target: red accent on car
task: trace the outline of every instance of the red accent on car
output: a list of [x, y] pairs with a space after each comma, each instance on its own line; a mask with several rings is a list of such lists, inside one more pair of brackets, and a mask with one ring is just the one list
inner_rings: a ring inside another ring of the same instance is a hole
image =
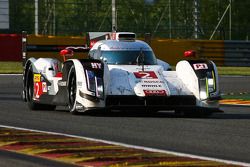
[[134, 74], [136, 78], [147, 79], [157, 79], [158, 78], [154, 71], [140, 71], [138, 72], [134, 72]]
[[56, 77], [62, 78], [62, 72], [58, 72], [55, 76]]
[[90, 48], [92, 48], [93, 47], [96, 42], [97, 44], [97, 40], [91, 40], [90, 43]]
[[64, 49], [60, 51], [60, 55], [63, 56], [73, 56], [73, 50], [69, 49]]
[[189, 50], [184, 52], [184, 57], [195, 57], [196, 56], [196, 52], [193, 50]]
[[60, 51], [60, 54], [63, 58], [65, 62], [66, 60], [66, 56], [69, 57], [73, 56], [74, 53], [73, 50], [69, 49], [64, 49]]
[[42, 82], [35, 82], [34, 85], [34, 95], [36, 99], [39, 99], [40, 97], [43, 93], [42, 86]]

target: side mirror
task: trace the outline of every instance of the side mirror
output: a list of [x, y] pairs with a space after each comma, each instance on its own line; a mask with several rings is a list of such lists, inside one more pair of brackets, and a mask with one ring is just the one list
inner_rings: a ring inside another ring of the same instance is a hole
[[62, 56], [64, 61], [66, 61], [66, 57], [72, 57], [74, 53], [73, 50], [69, 49], [64, 49], [60, 51], [60, 55]]
[[196, 52], [193, 50], [189, 50], [184, 52], [184, 57], [196, 57]]

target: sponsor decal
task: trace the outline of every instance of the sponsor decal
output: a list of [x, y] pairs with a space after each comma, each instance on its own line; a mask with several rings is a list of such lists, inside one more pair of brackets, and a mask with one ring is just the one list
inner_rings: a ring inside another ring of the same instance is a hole
[[49, 90], [47, 90], [47, 86], [46, 82], [42, 82], [42, 92], [46, 92], [45, 93]]
[[142, 80], [142, 83], [150, 83], [148, 84], [153, 83], [151, 84], [156, 83], [154, 84], [160, 83], [164, 83], [164, 81], [158, 80], [152, 80], [154, 81], [150, 80]]
[[41, 82], [41, 74], [34, 74], [34, 79], [33, 77], [34, 81], [35, 82]]
[[158, 78], [154, 71], [142, 71], [138, 72], [134, 72], [134, 74], [136, 78], [147, 79], [157, 79]]
[[101, 63], [91, 63], [91, 67], [95, 69], [101, 69]]
[[196, 63], [198, 64], [193, 64], [193, 66], [195, 70], [199, 70], [208, 69], [208, 68], [207, 64], [203, 63]]
[[[144, 70], [151, 70], [151, 68], [149, 68], [145, 67]], [[139, 68], [134, 68], [139, 71], [142, 69], [141, 67]]]
[[153, 88], [158, 88], [163, 86], [161, 85], [142, 85], [142, 87]]
[[47, 82], [46, 84], [46, 82], [35, 82], [34, 85], [34, 95], [36, 99], [40, 98], [40, 96], [44, 93], [48, 92]]
[[166, 96], [167, 94], [165, 90], [143, 90], [145, 94], [145, 96]]
[[42, 96], [43, 91], [42, 86], [42, 82], [38, 82], [34, 83], [34, 94], [35, 98], [38, 98], [36, 99], [40, 98], [41, 94]]

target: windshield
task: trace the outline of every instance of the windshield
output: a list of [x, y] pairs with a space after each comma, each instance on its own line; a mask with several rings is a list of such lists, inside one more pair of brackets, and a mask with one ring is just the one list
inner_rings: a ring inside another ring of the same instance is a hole
[[152, 51], [141, 51], [137, 50], [139, 51], [103, 51], [102, 50], [100, 59], [104, 61], [108, 64], [116, 64], [129, 65], [138, 64], [138, 55], [139, 57], [142, 53], [144, 56], [144, 60], [143, 64], [146, 65], [156, 65], [157, 63], [157, 61]]

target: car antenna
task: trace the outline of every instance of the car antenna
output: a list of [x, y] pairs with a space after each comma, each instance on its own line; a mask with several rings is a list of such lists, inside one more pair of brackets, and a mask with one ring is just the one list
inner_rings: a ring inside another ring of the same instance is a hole
[[141, 63], [142, 67], [142, 71], [144, 71], [144, 55], [143, 50], [144, 49], [140, 48], [140, 52], [136, 60], [138, 65], [140, 65]]

